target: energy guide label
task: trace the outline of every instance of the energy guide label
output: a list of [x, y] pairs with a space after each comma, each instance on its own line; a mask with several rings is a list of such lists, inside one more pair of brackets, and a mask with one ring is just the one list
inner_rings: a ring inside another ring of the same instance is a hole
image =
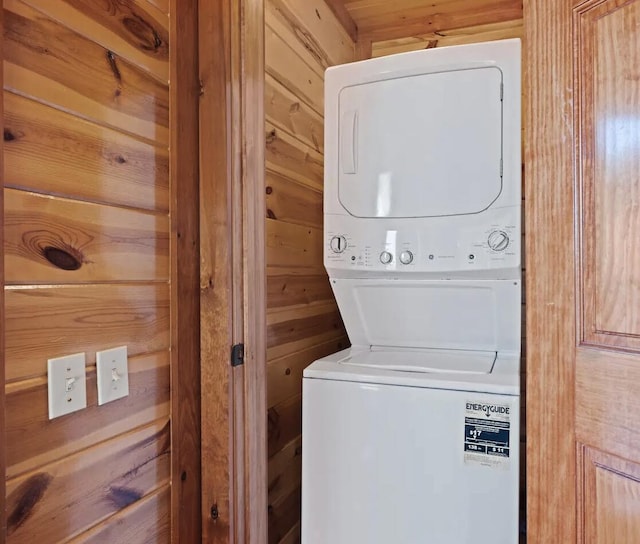
[[509, 464], [510, 450], [510, 435], [511, 407], [507, 405], [488, 403], [484, 401], [467, 401], [465, 413], [464, 460], [465, 464], [479, 464], [499, 468], [507, 468]]

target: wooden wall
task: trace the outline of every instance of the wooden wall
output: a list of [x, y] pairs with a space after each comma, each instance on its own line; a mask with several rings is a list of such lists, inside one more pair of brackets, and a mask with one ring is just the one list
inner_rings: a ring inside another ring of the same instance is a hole
[[348, 346], [348, 342], [323, 265], [322, 202], [323, 174], [323, 77], [326, 67], [351, 61], [355, 55], [354, 43], [323, 0], [267, 0], [265, 8], [265, 44], [266, 50], [265, 83], [266, 150], [267, 369], [269, 484], [269, 543], [291, 543], [299, 541], [301, 465], [301, 381], [303, 369], [315, 359]]
[[[97, 2], [89, 0], [4, 0], [4, 104], [5, 214], [6, 436], [8, 540], [10, 544], [61, 541], [150, 543], [170, 541], [171, 429], [170, 425], [171, 299], [170, 294], [172, 209], [169, 163], [169, 0], [132, 0], [128, 2]], [[76, 352], [86, 352], [88, 407], [81, 411], [48, 421], [46, 359]], [[95, 351], [126, 344], [129, 352], [130, 393], [127, 398], [99, 407], [96, 401]]]

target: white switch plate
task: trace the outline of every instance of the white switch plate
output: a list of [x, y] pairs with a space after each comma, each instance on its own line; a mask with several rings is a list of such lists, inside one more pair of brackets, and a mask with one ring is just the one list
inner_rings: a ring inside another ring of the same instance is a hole
[[50, 359], [48, 361], [48, 401], [49, 419], [53, 419], [87, 407], [85, 356], [84, 352], [72, 355]]
[[127, 352], [127, 346], [119, 347], [97, 352], [96, 356], [98, 399], [98, 405], [100, 405], [128, 396], [129, 390]]

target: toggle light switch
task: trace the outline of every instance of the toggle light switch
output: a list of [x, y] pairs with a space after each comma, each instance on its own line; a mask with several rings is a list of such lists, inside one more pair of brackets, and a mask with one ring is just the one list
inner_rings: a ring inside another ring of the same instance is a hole
[[127, 350], [126, 346], [119, 347], [97, 352], [96, 355], [96, 364], [98, 395], [98, 404], [100, 405], [128, 396], [129, 392], [128, 375]]
[[53, 419], [87, 407], [86, 390], [86, 380], [85, 357], [84, 352], [72, 355], [50, 359], [47, 366], [48, 372], [48, 405], [49, 419]]

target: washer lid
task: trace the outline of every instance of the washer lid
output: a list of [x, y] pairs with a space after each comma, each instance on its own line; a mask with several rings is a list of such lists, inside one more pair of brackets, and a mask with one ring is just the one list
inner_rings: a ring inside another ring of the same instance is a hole
[[340, 364], [369, 368], [402, 372], [433, 373], [491, 374], [497, 356], [497, 352], [458, 350], [443, 350], [435, 349], [413, 350], [395, 350], [374, 348], [369, 351], [359, 352], [352, 354], [340, 361]]

